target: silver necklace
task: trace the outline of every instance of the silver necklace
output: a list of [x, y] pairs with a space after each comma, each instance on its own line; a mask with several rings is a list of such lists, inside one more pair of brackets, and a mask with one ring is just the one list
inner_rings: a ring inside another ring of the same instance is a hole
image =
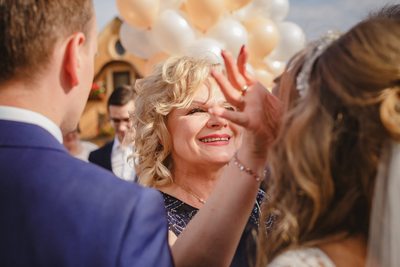
[[176, 183], [175, 184], [187, 193], [193, 197], [202, 204], [204, 204], [207, 202], [202, 198], [200, 197], [191, 190], [189, 188], [183, 187], [183, 186]]

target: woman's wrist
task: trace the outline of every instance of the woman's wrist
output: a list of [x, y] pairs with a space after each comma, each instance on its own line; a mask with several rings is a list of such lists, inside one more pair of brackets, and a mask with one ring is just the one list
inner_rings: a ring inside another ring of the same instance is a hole
[[[255, 179], [258, 182], [260, 182], [264, 180], [266, 175], [266, 171], [264, 167], [264, 164], [259, 165], [257, 168], [253, 169], [243, 163], [238, 157], [238, 153], [235, 153], [235, 154], [232, 160], [234, 165], [239, 169], [239, 171], [243, 172]], [[259, 168], [261, 165], [262, 169], [260, 171]]]
[[265, 168], [267, 160], [267, 150], [255, 150], [252, 144], [243, 143], [243, 144], [235, 154], [231, 162], [241, 171], [251, 176], [258, 181], [259, 180], [263, 180], [265, 176]]

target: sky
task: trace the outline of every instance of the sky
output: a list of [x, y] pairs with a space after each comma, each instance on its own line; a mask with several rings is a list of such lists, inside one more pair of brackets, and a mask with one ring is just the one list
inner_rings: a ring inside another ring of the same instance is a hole
[[367, 16], [370, 12], [378, 9], [387, 4], [391, 4], [400, 3], [400, 1], [390, 0], [292, 0], [290, 3], [290, 11], [287, 20], [297, 23], [303, 30], [306, 33], [307, 39], [314, 39], [329, 30], [345, 31]]
[[[323, 34], [329, 30], [345, 31], [362, 19], [366, 17], [370, 11], [374, 10], [386, 4], [400, 3], [400, 0], [289, 0], [289, 13], [285, 21], [290, 21], [296, 23], [303, 29], [308, 40], [314, 39]], [[110, 21], [116, 16], [118, 16], [118, 11], [114, 0], [94, 0], [99, 30], [100, 30]]]

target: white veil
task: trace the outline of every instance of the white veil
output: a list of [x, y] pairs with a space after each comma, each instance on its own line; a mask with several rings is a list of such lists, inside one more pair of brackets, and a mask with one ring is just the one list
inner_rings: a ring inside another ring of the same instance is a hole
[[376, 180], [370, 223], [370, 227], [368, 247], [367, 267], [394, 267], [400, 266], [400, 143], [392, 142], [387, 150], [386, 154], [382, 157]]

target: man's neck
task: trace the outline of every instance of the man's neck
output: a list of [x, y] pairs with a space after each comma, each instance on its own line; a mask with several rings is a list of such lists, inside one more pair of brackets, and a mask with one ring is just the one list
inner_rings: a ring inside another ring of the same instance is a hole
[[46, 117], [52, 121], [57, 125], [60, 126], [61, 117], [60, 116], [62, 109], [57, 103], [56, 99], [54, 99], [54, 95], [46, 93], [45, 91], [39, 87], [35, 88], [27, 88], [26, 84], [22, 82], [8, 82], [0, 86], [0, 105], [14, 107], [24, 109], [38, 113]]

